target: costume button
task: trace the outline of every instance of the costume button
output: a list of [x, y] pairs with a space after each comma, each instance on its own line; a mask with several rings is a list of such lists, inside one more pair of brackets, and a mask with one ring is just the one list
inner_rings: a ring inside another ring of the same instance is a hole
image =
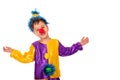
[[47, 53], [45, 53], [44, 58], [47, 59], [49, 58], [49, 54]]

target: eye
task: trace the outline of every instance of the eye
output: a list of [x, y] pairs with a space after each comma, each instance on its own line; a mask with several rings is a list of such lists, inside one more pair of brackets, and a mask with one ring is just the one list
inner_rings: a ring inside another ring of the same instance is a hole
[[45, 28], [44, 24], [43, 26], [42, 24], [41, 28]]
[[39, 31], [39, 29], [36, 29], [36, 31]]

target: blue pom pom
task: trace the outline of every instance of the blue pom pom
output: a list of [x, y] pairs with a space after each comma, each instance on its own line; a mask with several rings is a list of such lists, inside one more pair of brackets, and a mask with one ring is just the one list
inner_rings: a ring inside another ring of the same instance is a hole
[[39, 14], [39, 12], [35, 9], [35, 11], [30, 12], [33, 14], [31, 15], [38, 14]]
[[43, 70], [46, 75], [49, 76], [53, 74], [54, 74], [55, 70], [55, 67], [51, 64], [47, 64], [46, 66], [45, 64], [44, 70]]

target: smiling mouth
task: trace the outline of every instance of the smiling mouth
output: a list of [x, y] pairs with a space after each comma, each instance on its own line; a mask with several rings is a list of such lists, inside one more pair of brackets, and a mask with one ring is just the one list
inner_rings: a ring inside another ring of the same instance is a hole
[[45, 31], [44, 33], [40, 33], [40, 35], [45, 35]]

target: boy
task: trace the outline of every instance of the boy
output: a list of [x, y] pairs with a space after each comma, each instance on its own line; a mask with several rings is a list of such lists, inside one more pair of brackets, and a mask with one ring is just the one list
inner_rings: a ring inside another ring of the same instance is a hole
[[75, 45], [74, 43], [71, 47], [65, 47], [61, 44], [59, 40], [50, 38], [48, 33], [48, 29], [49, 31], [47, 24], [49, 23], [44, 18], [39, 15], [39, 11], [38, 13], [35, 9], [35, 11], [32, 11], [33, 16], [30, 18], [29, 25], [30, 30], [37, 36], [41, 39], [40, 40], [33, 42], [30, 47], [28, 52], [25, 52], [23, 56], [22, 54], [19, 50], [13, 49], [10, 47], [3, 47], [3, 49], [6, 53], [7, 52], [11, 53], [10, 56], [19, 61], [23, 63], [27, 63], [35, 61], [35, 71], [34, 76], [35, 80], [60, 80], [60, 75], [59, 60], [59, 56], [67, 56], [71, 55], [75, 53], [79, 50], [80, 50], [84, 49], [81, 47], [89, 42], [88, 36], [87, 38], [85, 38], [83, 37], [79, 43], [78, 41]]

